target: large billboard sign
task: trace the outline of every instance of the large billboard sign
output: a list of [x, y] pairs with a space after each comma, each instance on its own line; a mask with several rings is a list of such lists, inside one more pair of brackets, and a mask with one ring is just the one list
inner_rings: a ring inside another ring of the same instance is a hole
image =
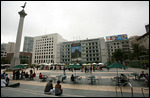
[[72, 61], [81, 61], [81, 44], [72, 44], [71, 47], [71, 55]]
[[127, 34], [124, 34], [120, 35], [116, 35], [110, 36], [106, 36], [106, 40], [109, 41], [113, 41], [126, 40], [128, 39]]

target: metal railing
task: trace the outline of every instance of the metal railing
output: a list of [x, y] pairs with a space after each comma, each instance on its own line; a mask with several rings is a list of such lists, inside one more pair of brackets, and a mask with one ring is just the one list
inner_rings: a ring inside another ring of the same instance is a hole
[[120, 88], [121, 93], [121, 97], [123, 97], [122, 88], [121, 87], [125, 84], [127, 83], [130, 87], [131, 89], [131, 95], [133, 98], [133, 86], [130, 84], [132, 83], [126, 82], [121, 85], [115, 88], [116, 92], [116, 97], [118, 97], [118, 94], [117, 89]]
[[144, 98], [145, 96], [143, 89], [144, 90], [149, 90], [149, 88], [141, 88], [141, 89], [143, 96]]

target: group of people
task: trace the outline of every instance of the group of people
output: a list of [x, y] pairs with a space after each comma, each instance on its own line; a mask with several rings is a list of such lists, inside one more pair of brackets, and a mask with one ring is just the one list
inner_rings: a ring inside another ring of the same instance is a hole
[[15, 71], [14, 69], [13, 72], [13, 79], [20, 80], [18, 79], [23, 79], [23, 75], [26, 79], [30, 79], [30, 80], [34, 78], [36, 75], [34, 71], [34, 74], [31, 68], [30, 73], [31, 74], [27, 74], [29, 73], [22, 70], [20, 74], [20, 71], [19, 70]]
[[58, 96], [61, 95], [63, 93], [63, 89], [62, 89], [60, 84], [60, 80], [58, 80], [56, 86], [55, 84], [55, 88], [53, 88], [53, 85], [52, 80], [49, 80], [49, 81], [46, 85], [44, 92], [46, 94], [51, 94], [56, 93], [54, 94]]
[[[46, 77], [43, 77], [42, 73], [39, 74], [39, 79], [42, 79], [43, 81], [46, 80]], [[66, 78], [67, 77], [65, 72], [64, 75], [62, 77], [61, 81], [63, 82]]]
[[[139, 75], [137, 77], [139, 81], [141, 78], [144, 78], [144, 82], [148, 85], [149, 85], [149, 74], [147, 73], [145, 74], [143, 70], [140, 74], [139, 72]], [[126, 84], [123, 85], [124, 87], [127, 83], [124, 82], [129, 82], [127, 81], [129, 81], [126, 75], [122, 74], [120, 76], [120, 82], [123, 84], [124, 83]]]
[[1, 74], [1, 87], [7, 87], [9, 83], [9, 79], [10, 80], [7, 73], [3, 72], [5, 73]]
[[140, 72], [138, 76], [137, 77], [139, 81], [142, 77], [145, 79], [145, 82], [148, 86], [149, 84], [149, 74], [147, 73], [145, 74], [143, 70], [141, 73]]

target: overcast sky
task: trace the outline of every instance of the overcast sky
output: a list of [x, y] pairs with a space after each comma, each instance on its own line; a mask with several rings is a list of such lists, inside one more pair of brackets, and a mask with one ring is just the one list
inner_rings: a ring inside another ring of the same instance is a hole
[[[27, 15], [24, 20], [24, 24], [23, 28], [22, 39], [20, 50], [23, 51], [24, 36], [28, 36], [32, 37], [37, 36], [54, 33], [58, 33], [59, 34], [65, 39], [69, 41], [74, 41], [72, 40], [78, 39], [83, 40], [87, 38], [89, 39], [94, 38], [104, 37], [113, 35], [126, 34], [128, 35], [128, 37], [135, 35], [136, 35], [142, 36], [145, 32], [146, 34], [145, 25], [149, 24], [149, 1], [27, 1], [26, 8], [25, 6], [25, 11]], [[16, 38], [18, 27], [20, 17], [18, 13], [18, 12], [22, 10], [23, 9], [19, 6], [23, 6], [25, 1], [1, 1], [1, 43], [16, 42]]]

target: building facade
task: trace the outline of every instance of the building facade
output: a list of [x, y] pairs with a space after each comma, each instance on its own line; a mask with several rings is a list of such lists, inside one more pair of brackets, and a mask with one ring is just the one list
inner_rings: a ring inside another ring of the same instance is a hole
[[24, 40], [23, 51], [26, 52], [32, 52], [33, 50], [33, 41], [34, 41], [33, 37], [29, 37], [25, 36]]
[[103, 63], [107, 61], [107, 54], [105, 42], [104, 38], [97, 38], [95, 39], [91, 39], [83, 40], [73, 41], [65, 42], [61, 43], [60, 50], [61, 48], [60, 53], [60, 63], [65, 63], [67, 64], [76, 62], [79, 63], [90, 63], [94, 62], [98, 63], [103, 62]]
[[7, 43], [2, 43], [1, 46], [1, 58], [4, 57], [8, 56], [7, 55], [7, 53], [6, 49]]
[[8, 42], [7, 47], [6, 45], [6, 49], [7, 53], [10, 53], [14, 52], [15, 48], [15, 43], [13, 42]]
[[15, 43], [13, 42], [9, 42], [7, 43], [2, 43], [1, 46], [1, 57], [6, 57], [7, 55], [7, 53], [13, 53], [15, 48]]
[[137, 35], [129, 37], [129, 43], [130, 51], [134, 50], [132, 48], [134, 44], [138, 44], [138, 43], [137, 39], [141, 36], [135, 36]]
[[108, 41], [106, 42], [108, 57], [109, 62], [110, 61], [112, 56], [113, 52], [115, 52], [116, 49], [123, 49], [125, 51], [129, 51], [130, 47], [129, 46], [129, 40], [127, 39], [128, 40], [124, 40], [112, 41]]
[[61, 36], [57, 33], [53, 33], [55, 34], [51, 34], [40, 36], [34, 37], [33, 51], [32, 62], [32, 63], [36, 64], [47, 63], [59, 63], [60, 59], [60, 56], [59, 58], [60, 54], [59, 55], [60, 51], [60, 42], [64, 42], [68, 40], [63, 39], [62, 36]]
[[[31, 65], [32, 63], [32, 53], [28, 52], [20, 52], [19, 55], [20, 61], [25, 60], [27, 60], [28, 63], [27, 64]], [[13, 57], [14, 53], [7, 53], [7, 57], [6, 57], [9, 62], [10, 62]]]
[[140, 46], [144, 46], [146, 49], [149, 49], [149, 32], [146, 33], [138, 38], [137, 41], [137, 42]]

